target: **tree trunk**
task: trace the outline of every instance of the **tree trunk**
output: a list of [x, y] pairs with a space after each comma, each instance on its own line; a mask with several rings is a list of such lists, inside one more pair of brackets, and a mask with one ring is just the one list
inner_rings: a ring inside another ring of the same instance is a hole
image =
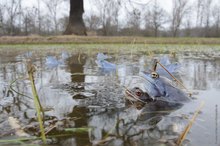
[[64, 34], [69, 35], [75, 34], [76, 35], [87, 35], [86, 33], [86, 29], [82, 18], [84, 11], [83, 4], [83, 0], [70, 0], [70, 8], [69, 23], [64, 33]]

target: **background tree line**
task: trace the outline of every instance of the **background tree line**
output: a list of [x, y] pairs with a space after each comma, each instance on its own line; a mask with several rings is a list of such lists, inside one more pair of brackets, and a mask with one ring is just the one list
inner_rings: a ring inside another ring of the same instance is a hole
[[[138, 1], [126, 0], [90, 0], [91, 8], [88, 13], [86, 9], [83, 18], [87, 31], [87, 35], [117, 36], [130, 35], [140, 36], [171, 37], [169, 36], [178, 37], [220, 37], [220, 4], [214, 0], [194, 0], [193, 2], [188, 0], [173, 0], [173, 5], [169, 11], [167, 11], [159, 4], [159, 0], [152, 0], [148, 3], [139, 3]], [[64, 33], [68, 25], [69, 1], [65, 0], [35, 0], [35, 3], [30, 6], [24, 6], [25, 0], [6, 0], [4, 1], [0, 1], [0, 36], [9, 35], [59, 35]]]

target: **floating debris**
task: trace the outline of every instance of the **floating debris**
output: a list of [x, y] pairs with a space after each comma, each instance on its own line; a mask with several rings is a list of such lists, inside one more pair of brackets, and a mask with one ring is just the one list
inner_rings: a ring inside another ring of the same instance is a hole
[[12, 129], [15, 129], [15, 134], [20, 137], [30, 137], [30, 135], [24, 131], [19, 123], [18, 119], [15, 118], [10, 116], [9, 118], [8, 116], [8, 121]]

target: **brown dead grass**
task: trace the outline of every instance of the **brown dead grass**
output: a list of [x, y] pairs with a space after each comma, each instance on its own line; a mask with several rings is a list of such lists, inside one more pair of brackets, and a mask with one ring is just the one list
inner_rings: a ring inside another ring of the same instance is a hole
[[49, 36], [45, 37], [41, 36], [4, 36], [0, 37], [0, 44], [134, 44], [184, 44], [214, 44], [219, 45], [220, 43], [220, 39], [218, 38], [161, 38], [141, 37], [131, 37], [127, 36], [119, 37], [113, 37], [93, 36], [65, 36], [61, 35], [63, 36]]

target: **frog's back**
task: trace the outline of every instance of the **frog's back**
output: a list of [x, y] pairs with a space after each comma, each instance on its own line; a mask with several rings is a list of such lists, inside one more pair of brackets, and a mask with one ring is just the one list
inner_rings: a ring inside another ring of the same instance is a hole
[[170, 80], [164, 77], [160, 77], [161, 82], [160, 80], [161, 83], [163, 83], [159, 86], [163, 86], [163, 97], [165, 97], [168, 101], [179, 102], [186, 102], [190, 100], [188, 96], [184, 91], [177, 87], [177, 86], [178, 85], [174, 86], [174, 83]]

